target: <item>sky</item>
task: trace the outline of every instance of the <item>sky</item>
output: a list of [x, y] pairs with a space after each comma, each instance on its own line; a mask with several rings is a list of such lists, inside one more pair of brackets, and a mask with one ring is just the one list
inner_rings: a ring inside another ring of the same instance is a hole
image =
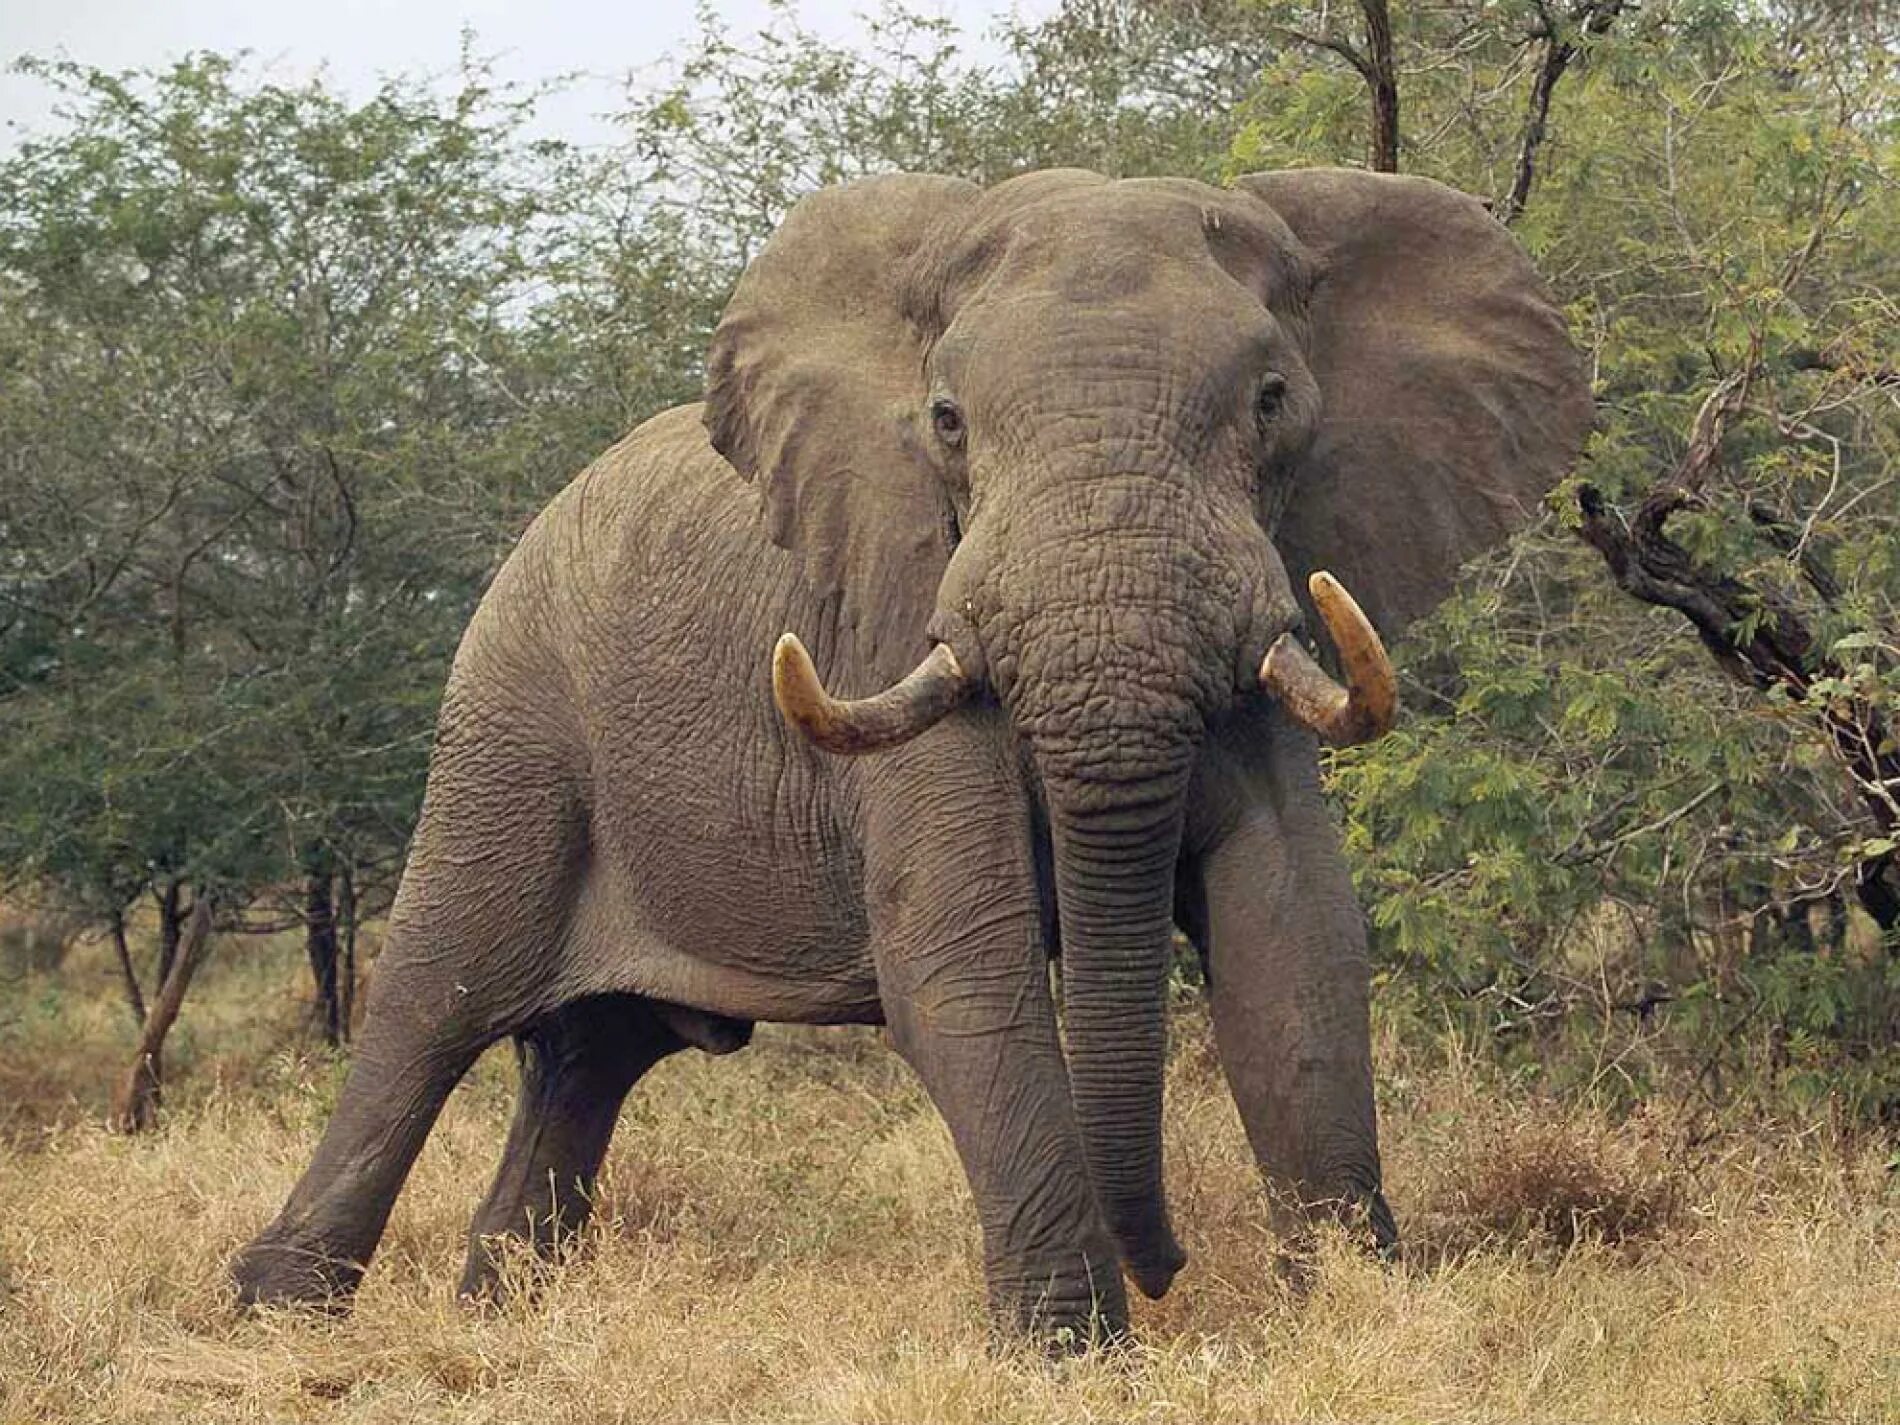
[[[250, 50], [262, 73], [287, 81], [305, 78], [322, 66], [341, 89], [358, 95], [371, 89], [379, 75], [401, 72], [445, 75], [455, 69], [463, 28], [474, 30], [479, 53], [496, 57], [502, 76], [530, 81], [578, 70], [595, 77], [549, 104], [544, 120], [555, 135], [583, 143], [605, 141], [610, 134], [598, 115], [615, 107], [622, 75], [651, 69], [695, 33], [696, 0], [0, 0], [0, 64], [9, 67], [19, 55], [62, 56], [107, 69], [160, 66], [193, 49]], [[0, 152], [51, 121], [52, 93], [38, 80], [0, 72]], [[1001, 15], [1041, 18], [1056, 9], [1056, 0], [920, 0], [910, 8], [956, 21], [980, 51], [983, 32]], [[834, 41], [860, 35], [876, 0], [786, 0], [805, 28]], [[755, 30], [769, 17], [770, 0], [711, 0], [711, 6], [735, 33]]]

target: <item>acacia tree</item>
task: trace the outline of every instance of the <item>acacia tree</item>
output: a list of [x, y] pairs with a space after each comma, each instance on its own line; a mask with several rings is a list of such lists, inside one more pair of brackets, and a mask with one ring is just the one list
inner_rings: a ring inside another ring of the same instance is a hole
[[624, 122], [634, 163], [637, 214], [676, 224], [691, 251], [715, 258], [717, 278], [706, 285], [717, 300], [796, 198], [816, 187], [890, 170], [937, 171], [989, 184], [1038, 166], [1088, 166], [1119, 177], [1160, 174], [1216, 176], [1262, 65], [1277, 47], [1271, 17], [1248, 0], [1198, 0], [1186, 5], [1137, 0], [1071, 0], [1046, 22], [1006, 22], [999, 34], [1007, 59], [997, 67], [972, 66], [963, 60], [955, 26], [889, 2], [876, 13], [863, 47], [827, 43], [782, 13], [758, 35], [737, 39], [708, 14], [693, 47], [659, 84], [631, 87]]
[[508, 378], [534, 334], [509, 314], [526, 290], [546, 189], [519, 132], [533, 100], [492, 90], [476, 66], [447, 98], [400, 82], [355, 105], [323, 88], [248, 84], [228, 60], [199, 55], [157, 75], [119, 76], [64, 63], [27, 66], [64, 95], [64, 127], [0, 164], [0, 439], [9, 466], [0, 511], [8, 553], [0, 590], [0, 792], [10, 809], [0, 867], [56, 882], [110, 921], [147, 885], [160, 897], [175, 946], [183, 882], [215, 883], [232, 912], [288, 878], [308, 926], [320, 1025], [332, 1040], [348, 1030], [336, 968], [337, 914], [394, 867], [417, 805], [433, 707], [449, 654], [517, 509], [542, 497], [573, 465], [560, 406], [523, 407]]

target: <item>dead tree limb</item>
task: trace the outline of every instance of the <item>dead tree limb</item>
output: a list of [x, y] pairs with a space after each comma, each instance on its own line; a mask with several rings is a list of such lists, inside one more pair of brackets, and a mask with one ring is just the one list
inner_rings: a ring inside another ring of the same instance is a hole
[[[1881, 834], [1892, 839], [1900, 830], [1892, 789], [1900, 787], [1900, 751], [1895, 730], [1875, 701], [1837, 692], [1848, 671], [1820, 645], [1807, 619], [1785, 598], [1699, 564], [1667, 534], [1667, 519], [1679, 510], [1705, 508], [1701, 495], [1686, 485], [1699, 452], [1694, 440], [1674, 480], [1653, 491], [1628, 518], [1590, 484], [1579, 487], [1580, 536], [1601, 554], [1620, 588], [1640, 601], [1676, 610], [1686, 618], [1719, 666], [1733, 679], [1764, 693], [1780, 689], [1795, 703], [1810, 706]], [[1855, 890], [1864, 907], [1886, 933], [1900, 927], [1900, 860], [1892, 850], [1860, 862]], [[1811, 696], [1817, 682], [1832, 684], [1829, 696]]]

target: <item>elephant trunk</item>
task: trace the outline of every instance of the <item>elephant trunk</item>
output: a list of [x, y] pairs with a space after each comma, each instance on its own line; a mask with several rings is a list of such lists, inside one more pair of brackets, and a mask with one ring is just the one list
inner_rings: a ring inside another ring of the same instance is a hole
[[1060, 917], [1067, 1052], [1074, 1107], [1089, 1172], [1103, 1215], [1135, 1285], [1151, 1298], [1163, 1294], [1186, 1259], [1172, 1232], [1163, 1189], [1161, 1119], [1165, 1049], [1165, 1010], [1175, 863], [1181, 836], [1184, 793], [1178, 776], [1162, 784], [1118, 789], [1113, 799], [1064, 797], [1059, 782], [1050, 788], [1055, 883]]

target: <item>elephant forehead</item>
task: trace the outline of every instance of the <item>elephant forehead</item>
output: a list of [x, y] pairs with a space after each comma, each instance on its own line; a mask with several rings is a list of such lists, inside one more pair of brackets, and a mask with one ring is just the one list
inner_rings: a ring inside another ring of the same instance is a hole
[[994, 423], [1007, 411], [1059, 416], [1063, 426], [1044, 430], [1049, 435], [1077, 439], [1091, 423], [1104, 443], [1124, 447], [1136, 426], [1160, 439], [1185, 420], [1193, 431], [1211, 432], [1252, 388], [1262, 371], [1273, 368], [1291, 377], [1303, 369], [1295, 335], [1255, 298], [1221, 271], [1129, 271], [1111, 262], [1017, 283], [996, 281], [967, 302], [928, 360], [933, 379], [967, 403], [974, 420]]
[[946, 264], [953, 307], [972, 297], [1032, 285], [1059, 292], [1069, 302], [1111, 304], [1169, 295], [1225, 275], [1273, 307], [1303, 307], [1317, 265], [1278, 215], [1257, 200], [1189, 180], [1147, 179], [1084, 182], [1074, 175], [1067, 181], [1027, 185], [1010, 201], [976, 212]]

